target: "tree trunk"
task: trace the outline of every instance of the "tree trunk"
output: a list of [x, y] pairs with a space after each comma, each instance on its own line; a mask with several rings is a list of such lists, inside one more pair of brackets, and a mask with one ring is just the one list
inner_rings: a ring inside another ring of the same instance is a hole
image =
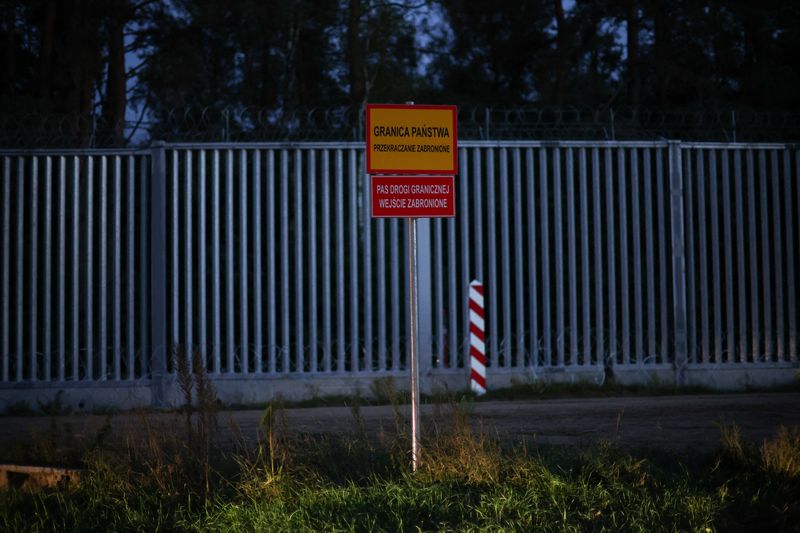
[[638, 106], [640, 97], [640, 78], [638, 65], [639, 55], [639, 38], [638, 9], [636, 0], [629, 0], [627, 14], [627, 48], [628, 56], [627, 60], [629, 84], [629, 96], [630, 102], [634, 107]]
[[6, 30], [3, 46], [4, 47], [3, 64], [0, 70], [0, 94], [10, 95], [14, 94], [14, 83], [16, 78], [15, 59], [15, 7], [9, 5], [3, 12], [3, 16], [5, 20]]
[[349, 67], [350, 81], [350, 102], [357, 111], [365, 103], [366, 95], [364, 64], [364, 55], [361, 43], [360, 30], [360, 23], [362, 14], [361, 7], [361, 0], [349, 0], [349, 14], [347, 29], [347, 58]]
[[669, 70], [670, 26], [665, 4], [663, 0], [657, 0], [655, 3], [653, 16], [654, 22], [654, 52], [656, 79], [657, 100], [662, 107], [668, 107], [668, 98]]
[[763, 11], [757, 7], [753, 6], [743, 10], [742, 14], [745, 37], [745, 81], [743, 85], [743, 91], [746, 102], [752, 106], [759, 106], [770, 103], [763, 98], [767, 66], [767, 57], [768, 37], [765, 29], [767, 25]]
[[106, 92], [106, 98], [103, 111], [109, 127], [112, 131], [114, 146], [122, 146], [124, 142], [124, 131], [126, 107], [126, 92], [125, 59], [123, 29], [125, 22], [121, 16], [111, 21], [109, 36], [109, 50]]
[[555, 89], [555, 103], [560, 106], [563, 102], [564, 98], [564, 87], [567, 68], [567, 29], [565, 26], [565, 17], [563, 7], [562, 0], [554, 0], [557, 35], [557, 59]]
[[54, 40], [56, 17], [57, 3], [53, 0], [51, 0], [45, 3], [45, 10], [41, 32], [41, 50], [39, 58], [37, 77], [34, 93], [36, 97], [46, 99], [51, 95], [48, 94], [48, 80], [50, 79], [51, 71], [52, 53]]

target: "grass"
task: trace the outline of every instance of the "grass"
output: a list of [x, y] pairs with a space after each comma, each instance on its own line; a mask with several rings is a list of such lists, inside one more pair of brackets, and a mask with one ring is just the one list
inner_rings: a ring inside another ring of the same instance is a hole
[[0, 492], [0, 531], [120, 531], [127, 530], [246, 531], [501, 530], [544, 531], [709, 531], [792, 530], [800, 521], [800, 479], [798, 468], [800, 431], [784, 429], [760, 446], [742, 441], [736, 428], [724, 428], [720, 451], [688, 461], [672, 456], [632, 455], [602, 442], [592, 449], [528, 448], [503, 443], [487, 432], [474, 429], [468, 414], [456, 403], [441, 409], [448, 422], [433, 427], [424, 444], [423, 462], [416, 475], [409, 472], [406, 436], [370, 437], [364, 431], [357, 408], [353, 408], [353, 426], [349, 435], [299, 435], [287, 432], [280, 403], [265, 409], [259, 446], [225, 449], [196, 439], [202, 418], [196, 411], [191, 417], [192, 428], [144, 428], [139, 436], [126, 436], [124, 446], [106, 436], [81, 451], [81, 461], [87, 471], [82, 486], [72, 490], [44, 490], [33, 494], [14, 489]]
[[369, 435], [361, 416], [362, 398], [347, 398], [353, 418], [349, 433], [314, 435], [289, 432], [281, 400], [264, 407], [257, 444], [220, 445], [214, 388], [200, 367], [189, 370], [196, 361], [177, 350], [174, 355], [184, 399], [184, 423], [170, 427], [154, 426], [145, 415], [135, 434], [111, 436], [109, 423], [87, 444], [72, 438], [67, 429], [55, 425], [24, 451], [29, 461], [78, 463], [86, 469], [80, 487], [73, 489], [49, 489], [31, 493], [15, 489], [0, 492], [0, 531], [419, 531], [678, 531], [794, 531], [800, 523], [800, 428], [784, 428], [761, 444], [744, 441], [737, 427], [722, 426], [720, 447], [714, 454], [690, 456], [627, 453], [608, 442], [588, 448], [535, 447], [505, 442], [475, 422], [470, 412], [471, 398], [439, 397], [436, 421], [426, 430], [419, 472], [410, 474], [407, 426], [399, 409], [404, 397], [387, 381], [371, 392], [393, 407], [395, 428], [377, 435]]

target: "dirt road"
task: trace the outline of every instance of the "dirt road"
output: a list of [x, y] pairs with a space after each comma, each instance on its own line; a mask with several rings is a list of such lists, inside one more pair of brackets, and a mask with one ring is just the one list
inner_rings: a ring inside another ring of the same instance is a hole
[[[779, 426], [800, 426], [800, 393], [755, 393], [753, 394], [592, 398], [480, 402], [467, 407], [472, 411], [473, 422], [509, 441], [525, 440], [545, 445], [581, 445], [609, 439], [628, 449], [656, 448], [674, 452], [708, 451], [718, 446], [720, 439], [719, 424], [738, 425], [745, 439], [757, 443], [775, 434]], [[26, 417], [0, 416], [0, 452], [46, 434], [49, 427], [66, 428], [78, 439], [91, 440], [108, 418], [100, 415], [69, 415], [52, 418], [41, 416]], [[336, 433], [352, 431], [355, 425], [351, 409], [347, 407], [320, 407], [285, 410], [288, 431], [319, 433]], [[242, 410], [220, 412], [219, 419], [224, 438], [233, 440], [238, 432], [247, 441], [255, 441], [261, 411]], [[113, 415], [110, 419], [115, 434], [137, 433], [145, 422], [166, 428], [179, 427], [183, 419], [177, 414], [143, 414], [130, 413]], [[372, 434], [394, 430], [393, 410], [387, 406], [367, 406], [360, 409], [367, 431]], [[424, 405], [423, 414], [425, 424], [446, 424], [449, 416], [447, 406]], [[404, 405], [399, 412], [407, 418], [409, 409]]]

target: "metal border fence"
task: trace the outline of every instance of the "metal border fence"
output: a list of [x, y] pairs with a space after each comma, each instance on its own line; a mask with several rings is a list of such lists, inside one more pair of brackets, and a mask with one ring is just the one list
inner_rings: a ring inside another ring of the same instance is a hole
[[[158, 390], [175, 372], [169, 346], [177, 344], [199, 353], [212, 379], [395, 375], [406, 370], [408, 286], [404, 278], [407, 241], [401, 220], [371, 219], [362, 143], [156, 143], [147, 149], [0, 151], [0, 389], [103, 383], [140, 383]], [[421, 371], [429, 376], [464, 375], [468, 352], [468, 282], [481, 279], [486, 289], [488, 374], [518, 373], [532, 377], [549, 372], [673, 371], [679, 383], [686, 369], [798, 368], [797, 342], [800, 251], [800, 151], [795, 145], [658, 142], [462, 141], [457, 182], [457, 218], [419, 222]]]

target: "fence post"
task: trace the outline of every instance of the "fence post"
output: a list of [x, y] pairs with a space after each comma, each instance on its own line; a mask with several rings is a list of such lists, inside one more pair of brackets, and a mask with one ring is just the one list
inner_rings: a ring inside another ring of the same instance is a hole
[[420, 390], [427, 393], [431, 392], [431, 375], [434, 338], [432, 328], [433, 318], [432, 307], [431, 230], [431, 222], [429, 218], [419, 218], [417, 222], [418, 310], [418, 350], [419, 362]]
[[150, 209], [150, 293], [151, 369], [151, 401], [154, 406], [163, 406], [165, 401], [165, 385], [164, 381], [167, 370], [167, 355], [169, 350], [166, 327], [167, 317], [166, 212], [166, 166], [165, 143], [161, 141], [156, 141], [151, 144]]
[[684, 194], [681, 145], [680, 141], [669, 141], [669, 174], [670, 194], [671, 230], [673, 278], [673, 293], [674, 301], [673, 314], [675, 331], [674, 336], [674, 355], [675, 385], [685, 385], [685, 367], [687, 363], [687, 327], [686, 286], [685, 239], [684, 214]]

